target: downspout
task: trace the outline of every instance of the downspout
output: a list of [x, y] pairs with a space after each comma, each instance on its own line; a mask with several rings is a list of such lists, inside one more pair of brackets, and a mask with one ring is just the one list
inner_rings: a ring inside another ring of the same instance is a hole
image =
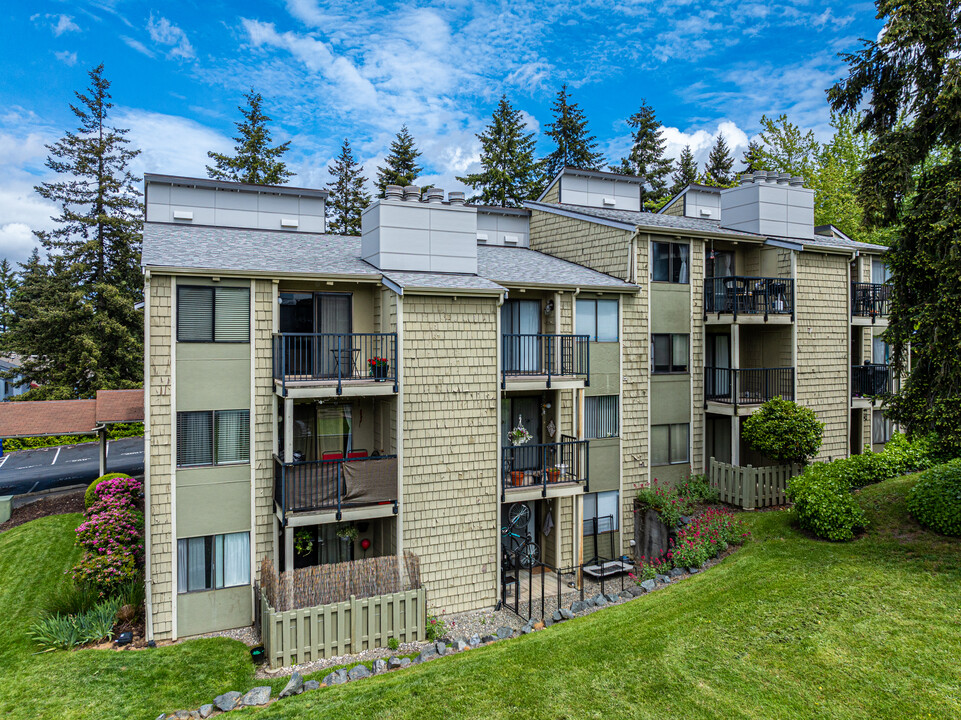
[[[496, 374], [498, 391], [496, 395], [495, 409], [496, 437], [495, 441], [497, 464], [496, 474], [498, 486], [498, 495], [502, 504], [505, 500], [503, 447], [501, 442], [502, 404], [503, 395], [502, 391], [503, 369], [502, 364], [501, 309], [507, 297], [508, 290], [504, 290], [498, 297], [495, 321], [496, 343]], [[495, 561], [495, 588], [496, 608], [500, 607], [502, 596], [502, 575], [499, 564]], [[499, 536], [495, 538], [496, 555], [499, 559], [501, 553], [501, 540]], [[498, 503], [498, 515], [501, 511], [501, 507]]]
[[632, 233], [629, 240], [630, 256], [629, 255], [627, 281], [631, 283], [636, 283], [637, 264], [636, 260], [637, 238], [641, 231], [640, 227], [636, 227]]
[[145, 520], [145, 594], [146, 638], [148, 642], [154, 640], [152, 603], [151, 548], [151, 524], [152, 520], [151, 505], [150, 464], [150, 353], [150, 271], [145, 269], [144, 274], [144, 417], [144, 462]]

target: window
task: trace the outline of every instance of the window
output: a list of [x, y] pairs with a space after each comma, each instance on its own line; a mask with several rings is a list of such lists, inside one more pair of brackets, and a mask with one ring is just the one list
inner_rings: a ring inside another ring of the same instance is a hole
[[578, 299], [576, 304], [575, 335], [587, 335], [591, 341], [602, 342], [616, 342], [618, 338], [618, 301], [614, 299], [608, 300], [584, 300]]
[[250, 553], [248, 532], [234, 533], [182, 539], [178, 539], [178, 593], [182, 593], [247, 585], [250, 583]]
[[583, 529], [585, 535], [593, 535], [596, 520], [598, 533], [617, 531], [619, 527], [618, 499], [619, 495], [618, 491], [584, 494], [583, 507], [584, 514]]
[[591, 396], [585, 397], [584, 405], [585, 439], [596, 439], [617, 437], [619, 433], [618, 412], [618, 396], [613, 394], [608, 396]]
[[891, 346], [883, 340], [880, 336], [873, 336], [872, 343], [873, 363], [889, 365], [891, 358]]
[[652, 341], [653, 373], [688, 373], [689, 351], [689, 334], [653, 334]]
[[881, 412], [876, 410], [873, 414], [872, 419], [872, 442], [875, 444], [882, 444], [890, 441], [893, 434], [893, 422], [889, 419]]
[[249, 333], [250, 293], [249, 288], [237, 287], [216, 287], [178, 286], [177, 305], [177, 339], [181, 342], [249, 342]]
[[680, 424], [651, 425], [651, 465], [657, 465], [683, 464], [689, 462], [689, 438], [690, 428], [688, 423]]
[[689, 275], [690, 269], [689, 254], [690, 250], [689, 245], [680, 243], [654, 242], [652, 246], [652, 281], [686, 284], [689, 282]]
[[178, 412], [177, 417], [177, 467], [184, 467], [241, 463], [249, 462], [249, 410], [219, 410], [221, 411]]

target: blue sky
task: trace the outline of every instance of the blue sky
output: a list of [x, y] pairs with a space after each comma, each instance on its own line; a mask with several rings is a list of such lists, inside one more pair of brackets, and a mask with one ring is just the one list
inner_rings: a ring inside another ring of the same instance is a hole
[[[550, 100], [564, 81], [589, 117], [591, 129], [611, 163], [625, 154], [630, 142], [625, 120], [645, 98], [656, 109], [671, 156], [690, 143], [702, 162], [719, 131], [739, 153], [756, 133], [761, 115], [782, 113], [826, 139], [829, 115], [823, 90], [844, 72], [838, 53], [857, 50], [859, 37], [875, 38], [881, 26], [872, 3], [783, 0], [779, 3], [679, 0], [583, 0], [572, 6], [559, 2], [451, 0], [443, 3], [295, 0], [192, 0], [158, 5], [131, 0], [16, 1], [0, 10], [3, 38], [0, 50], [0, 255], [21, 261], [35, 244], [31, 230], [49, 227], [53, 208], [31, 190], [47, 174], [45, 145], [76, 125], [68, 107], [73, 91], [87, 86], [86, 71], [102, 61], [112, 85], [115, 121], [143, 151], [135, 170], [203, 176], [207, 150], [229, 150], [242, 92], [252, 86], [264, 95], [277, 141], [291, 140], [289, 159], [298, 186], [321, 186], [328, 180], [326, 169], [344, 136], [350, 139], [370, 178], [397, 129], [406, 122], [423, 150], [424, 180], [451, 190], [458, 187], [454, 177], [476, 168], [479, 147], [474, 135], [483, 128], [501, 92], [524, 112], [533, 131], [550, 122]], [[546, 154], [550, 146], [541, 135], [538, 148]]]

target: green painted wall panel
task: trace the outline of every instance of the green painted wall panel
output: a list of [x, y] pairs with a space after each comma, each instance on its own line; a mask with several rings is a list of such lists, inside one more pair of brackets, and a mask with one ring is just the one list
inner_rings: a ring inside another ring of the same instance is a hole
[[252, 623], [252, 591], [250, 585], [216, 590], [181, 594], [177, 595], [177, 610], [178, 636], [185, 637], [205, 633], [247, 626]]
[[619, 438], [590, 440], [589, 476], [588, 474], [590, 492], [598, 492], [619, 489], [619, 454], [620, 442]]
[[652, 479], [656, 479], [659, 484], [672, 485], [687, 478], [691, 473], [691, 468], [690, 464], [678, 464], [674, 465], [652, 466], [650, 470]]
[[651, 396], [650, 409], [652, 425], [661, 424], [690, 422], [691, 414], [691, 380], [688, 374], [681, 375], [651, 375]]
[[689, 333], [691, 324], [690, 307], [690, 285], [663, 283], [651, 283], [651, 333]]
[[591, 371], [590, 376], [590, 386], [585, 389], [585, 394], [594, 396], [601, 395], [616, 395], [620, 393], [619, 360], [620, 347], [619, 343], [605, 343], [589, 342]]
[[177, 471], [177, 538], [250, 530], [250, 465], [244, 464], [181, 470]]

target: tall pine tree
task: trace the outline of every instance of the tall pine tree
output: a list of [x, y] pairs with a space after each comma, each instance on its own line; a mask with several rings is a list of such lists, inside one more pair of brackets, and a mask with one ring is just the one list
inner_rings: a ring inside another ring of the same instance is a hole
[[481, 143], [481, 171], [456, 179], [480, 192], [471, 198], [472, 202], [505, 207], [519, 207], [523, 201], [537, 197], [543, 178], [543, 161], [536, 161], [534, 154], [535, 147], [534, 133], [526, 133], [526, 125], [522, 119], [520, 111], [514, 108], [505, 96], [501, 98], [489, 124], [482, 134], [476, 135]]
[[332, 165], [328, 167], [328, 172], [334, 180], [326, 184], [329, 190], [326, 206], [330, 232], [334, 234], [347, 235], [361, 235], [361, 216], [363, 209], [371, 202], [371, 196], [364, 190], [367, 179], [363, 174], [363, 167], [356, 162], [348, 139], [344, 139], [340, 152]]
[[17, 276], [6, 257], [0, 260], [0, 333], [6, 332], [9, 325], [11, 316], [10, 309], [10, 298], [17, 285]]
[[134, 305], [143, 298], [140, 264], [142, 209], [139, 179], [132, 174], [128, 166], [140, 151], [131, 149], [124, 130], [109, 125], [110, 87], [101, 64], [89, 73], [91, 84], [86, 93], [75, 93], [78, 103], [70, 106], [80, 125], [50, 146], [46, 165], [60, 177], [35, 187], [39, 195], [60, 205], [54, 230], [36, 232], [50, 259], [44, 264], [36, 254], [24, 269], [23, 279], [11, 299], [11, 323], [1, 342], [4, 350], [22, 355], [24, 375], [44, 386], [29, 397], [83, 397], [103, 388], [135, 387], [142, 382], [143, 315]]
[[421, 152], [417, 148], [413, 137], [405, 123], [392, 142], [384, 166], [378, 166], [375, 184], [379, 191], [378, 197], [384, 198], [387, 185], [411, 186], [415, 183], [423, 169], [417, 162], [417, 158], [421, 156]]
[[698, 181], [698, 166], [693, 153], [689, 145], [686, 145], [681, 152], [680, 156], [676, 162], [674, 171], [672, 175], [672, 184], [670, 192], [672, 197], [676, 195], [689, 185]]
[[717, 139], [709, 154], [704, 173], [704, 183], [710, 185], [720, 187], [731, 187], [735, 181], [735, 177], [732, 171], [734, 160], [723, 134], [719, 134]]
[[744, 152], [741, 162], [744, 166], [743, 172], [750, 173], [768, 169], [767, 164], [762, 153], [762, 146], [759, 142], [751, 140]]
[[234, 156], [209, 151], [207, 156], [214, 160], [214, 167], [206, 166], [209, 178], [259, 185], [280, 185], [285, 183], [294, 175], [281, 158], [289, 149], [290, 141], [271, 147], [271, 133], [267, 125], [273, 119], [263, 112], [263, 97], [252, 89], [243, 95], [247, 102], [246, 107], [238, 106], [244, 119], [236, 123], [238, 134], [235, 138]]
[[632, 130], [632, 149], [627, 158], [623, 158], [619, 167], [611, 168], [616, 171], [643, 179], [642, 209], [656, 209], [666, 199], [672, 166], [672, 161], [664, 155], [666, 142], [660, 135], [658, 122], [652, 107], [642, 100], [640, 109], [627, 120]]
[[558, 92], [552, 107], [554, 119], [547, 127], [545, 134], [553, 140], [556, 149], [545, 158], [545, 170], [547, 178], [552, 178], [565, 166], [583, 169], [598, 169], [602, 166], [603, 154], [594, 150], [597, 146], [596, 137], [588, 133], [587, 120], [583, 112], [576, 103], [571, 102], [565, 83]]

